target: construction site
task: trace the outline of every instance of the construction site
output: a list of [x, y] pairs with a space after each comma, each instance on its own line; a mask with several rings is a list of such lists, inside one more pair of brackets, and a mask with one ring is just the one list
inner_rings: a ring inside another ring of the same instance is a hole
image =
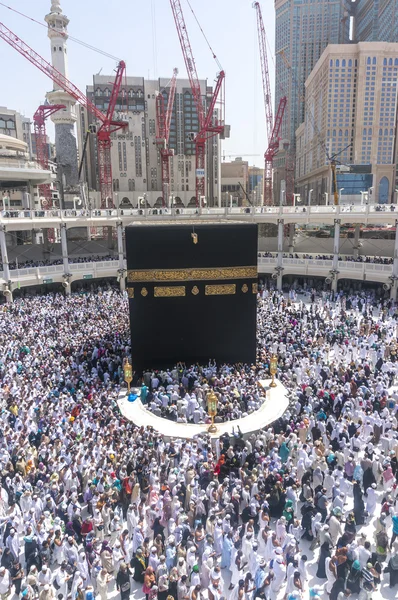
[[[265, 170], [258, 169], [255, 179], [230, 174], [244, 157], [235, 155], [231, 163], [225, 162], [221, 142], [232, 135], [225, 114], [225, 72], [189, 1], [184, 8], [191, 11], [202, 33], [203, 47], [193, 50], [183, 10], [184, 1], [173, 0], [169, 2], [175, 24], [175, 34], [178, 38], [185, 70], [170, 65], [170, 76], [154, 79], [127, 75], [125, 61], [107, 54], [105, 47], [97, 50], [116, 61], [115, 73], [94, 75], [92, 84], [83, 92], [69, 79], [67, 45], [77, 41], [68, 32], [69, 21], [59, 0], [53, 0], [44, 21], [51, 46], [51, 58], [41, 56], [4, 23], [0, 23], [0, 38], [52, 81], [52, 90], [41, 94], [45, 99], [32, 116], [33, 131], [29, 132], [30, 145], [23, 154], [36, 163], [46, 181], [38, 185], [24, 176], [3, 178], [0, 184], [4, 208], [31, 209], [71, 208], [75, 209], [148, 208], [246, 206], [274, 205], [272, 184], [274, 159], [280, 148], [286, 149], [280, 138], [281, 125], [287, 105], [287, 97], [282, 97], [274, 114], [268, 63], [266, 34], [259, 2], [252, 3], [256, 13], [258, 33], [258, 56], [261, 68], [258, 73], [258, 85], [262, 80], [267, 139], [264, 143]], [[199, 77], [200, 61], [195, 59], [195, 53], [210, 51], [214, 59], [214, 85], [209, 85], [207, 80]], [[293, 202], [293, 169], [284, 186], [284, 202]], [[48, 138], [46, 126], [49, 119], [53, 122], [54, 144]], [[2, 3], [4, 7], [38, 24], [43, 23]], [[228, 173], [228, 164], [233, 165], [222, 187], [223, 158]], [[15, 133], [5, 125], [4, 133], [15, 137]], [[10, 158], [13, 151], [9, 148], [7, 152]]]

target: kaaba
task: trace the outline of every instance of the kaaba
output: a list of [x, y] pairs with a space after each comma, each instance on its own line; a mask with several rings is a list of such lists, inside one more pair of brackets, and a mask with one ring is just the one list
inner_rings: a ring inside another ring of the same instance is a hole
[[257, 255], [258, 229], [257, 224], [227, 223], [178, 224], [172, 223], [131, 225], [126, 227], [127, 277], [130, 315], [132, 364], [137, 374], [146, 369], [170, 368], [180, 362], [190, 365], [195, 363], [207, 364], [210, 358], [220, 363], [254, 363], [256, 358]]

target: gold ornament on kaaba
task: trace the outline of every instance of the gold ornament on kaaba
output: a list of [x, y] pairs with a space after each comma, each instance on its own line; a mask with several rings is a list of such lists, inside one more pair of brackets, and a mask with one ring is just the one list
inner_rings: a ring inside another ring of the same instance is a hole
[[155, 286], [154, 289], [154, 297], [157, 298], [183, 297], [186, 295], [185, 286], [165, 286], [161, 287]]
[[248, 286], [245, 284], [244, 284], [241, 289], [242, 289], [243, 294], [244, 293], [247, 293], [248, 291]]
[[212, 422], [208, 429], [208, 433], [213, 433], [217, 431], [217, 427], [214, 423], [214, 419], [217, 414], [217, 411], [218, 399], [216, 395], [212, 389], [207, 395], [207, 411], [212, 420]]
[[193, 295], [197, 295], [199, 294], [199, 290], [197, 286], [194, 286], [191, 291]]
[[270, 372], [272, 379], [272, 380], [269, 386], [273, 388], [278, 386], [275, 382], [275, 375], [277, 374], [278, 362], [278, 358], [276, 354], [273, 354], [270, 360]]
[[145, 297], [148, 295], [148, 292], [146, 288], [144, 286], [141, 290], [141, 294], [144, 298]]
[[126, 359], [126, 361], [123, 367], [124, 375], [124, 379], [127, 384], [128, 388], [128, 393], [130, 393], [130, 385], [133, 379], [133, 374], [132, 365], [130, 364], [128, 359]]

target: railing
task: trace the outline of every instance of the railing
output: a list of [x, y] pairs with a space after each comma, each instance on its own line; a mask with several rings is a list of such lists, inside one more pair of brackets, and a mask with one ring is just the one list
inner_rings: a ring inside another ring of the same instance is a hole
[[[378, 255], [360, 255], [361, 260], [355, 260], [353, 256], [354, 255], [339, 253], [339, 261], [346, 261], [355, 264], [375, 263], [378, 264], [392, 264], [392, 257], [382, 257]], [[291, 253], [287, 252], [283, 252], [283, 259], [285, 260], [289, 259], [312, 260], [333, 260], [333, 256], [329, 253], [322, 254], [323, 256], [319, 253], [305, 253], [295, 252]], [[268, 252], [260, 251], [258, 254], [258, 258], [274, 258], [278, 256], [278, 252]], [[384, 263], [379, 261], [386, 259], [390, 261], [389, 263]], [[366, 258], [366, 260], [362, 260], [362, 258]], [[294, 254], [294, 257], [289, 255]]]
[[0, 160], [0, 169], [5, 168], [28, 169], [42, 170], [38, 165], [37, 163], [30, 161], [16, 160], [6, 161]]
[[309, 206], [241, 207], [187, 208], [183, 207], [173, 208], [141, 208], [97, 209], [90, 210], [78, 209], [22, 210], [0, 210], [0, 218], [5, 219], [50, 219], [54, 218], [63, 219], [104, 219], [130, 217], [137, 217], [141, 219], [164, 218], [179, 218], [183, 221], [185, 217], [200, 216], [206, 217], [251, 216], [271, 215], [276, 218], [295, 215], [299, 218], [323, 215], [331, 217], [349, 213], [354, 216], [385, 215], [393, 213], [398, 215], [398, 205], [343, 205], [335, 206], [317, 205]]
[[[352, 277], [361, 280], [365, 274], [369, 280], [373, 276], [381, 276], [386, 282], [393, 273], [393, 264], [365, 263], [358, 263], [350, 261], [338, 260], [339, 278]], [[60, 282], [64, 273], [64, 265], [51, 265], [35, 267], [15, 269], [10, 270], [10, 277], [13, 282], [19, 282], [22, 286], [41, 284], [43, 280], [55, 278]], [[333, 266], [333, 261], [324, 259], [284, 258], [282, 263], [286, 274], [311, 275], [317, 274], [327, 276]], [[68, 271], [72, 276], [72, 280], [84, 279], [84, 275], [90, 275], [94, 278], [106, 276], [112, 276], [116, 277], [119, 266], [119, 260], [103, 260], [105, 261], [78, 263], [69, 263]], [[272, 273], [277, 265], [277, 257], [258, 257], [259, 272]], [[4, 274], [1, 270], [0, 279], [4, 279]], [[124, 260], [124, 268], [126, 268], [126, 260]]]

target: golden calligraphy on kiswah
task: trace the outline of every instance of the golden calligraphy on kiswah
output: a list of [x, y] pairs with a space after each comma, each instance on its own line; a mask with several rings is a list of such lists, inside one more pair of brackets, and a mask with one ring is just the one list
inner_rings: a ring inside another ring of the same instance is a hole
[[257, 266], [247, 266], [245, 267], [230, 267], [208, 268], [173, 269], [167, 270], [129, 270], [127, 276], [128, 282], [155, 282], [188, 281], [234, 279], [248, 279], [257, 278]]
[[234, 284], [226, 284], [222, 285], [206, 285], [205, 288], [205, 295], [209, 296], [212, 295], [231, 295], [236, 293], [236, 285]]
[[186, 291], [185, 286], [171, 286], [173, 287], [166, 286], [160, 287], [154, 286], [154, 297], [157, 298], [179, 297], [183, 297], [186, 295]]

